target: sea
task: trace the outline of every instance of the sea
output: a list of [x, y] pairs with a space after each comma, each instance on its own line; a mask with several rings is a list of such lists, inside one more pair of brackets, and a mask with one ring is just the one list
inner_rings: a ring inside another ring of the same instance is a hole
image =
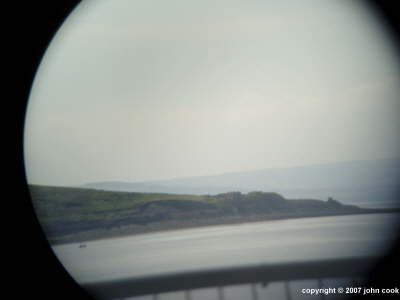
[[[366, 256], [382, 256], [387, 254], [399, 234], [399, 226], [400, 214], [395, 213], [351, 215], [290, 219], [229, 225], [223, 225], [141, 234], [117, 238], [106, 239], [86, 242], [83, 249], [78, 242], [53, 246], [54, 252], [64, 267], [78, 283], [89, 283], [107, 280], [163, 274], [177, 272], [265, 263], [280, 263]], [[267, 287], [257, 286], [257, 299], [286, 299], [283, 283], [275, 283]], [[253, 299], [248, 286], [236, 286], [225, 289], [223, 299]], [[315, 296], [305, 295], [299, 292], [303, 287], [316, 286], [316, 282], [307, 281], [291, 282], [292, 299], [319, 299]], [[213, 288], [192, 291], [189, 299], [218, 299], [217, 291]], [[157, 296], [156, 299], [187, 299], [188, 295], [182, 292], [174, 292]], [[132, 298], [135, 299], [154, 299], [153, 296]], [[324, 284], [329, 287], [329, 282]]]

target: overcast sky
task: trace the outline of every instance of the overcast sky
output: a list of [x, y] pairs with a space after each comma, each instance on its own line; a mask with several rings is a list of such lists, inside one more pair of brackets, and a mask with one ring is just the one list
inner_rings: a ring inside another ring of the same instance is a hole
[[347, 1], [185, 0], [95, 0], [89, 0], [78, 6], [54, 38], [39, 68], [29, 101], [25, 131], [25, 155], [27, 175], [29, 183], [56, 185], [75, 185], [106, 180], [139, 181], [211, 174], [352, 160], [398, 157], [400, 143], [399, 130], [400, 91], [398, 58], [389, 38], [379, 22], [359, 1]]

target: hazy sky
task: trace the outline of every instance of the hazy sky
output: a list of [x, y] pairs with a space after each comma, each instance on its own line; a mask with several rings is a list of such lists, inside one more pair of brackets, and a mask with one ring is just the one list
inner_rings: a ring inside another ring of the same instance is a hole
[[28, 107], [25, 136], [25, 156], [28, 181], [32, 183], [55, 185], [73, 185], [106, 180], [139, 181], [279, 167], [293, 166], [349, 160], [384, 158], [398, 156], [400, 143], [399, 128], [400, 94], [398, 58], [386, 33], [379, 22], [359, 1], [340, 1], [192, 0], [95, 0], [83, 2], [72, 14], [53, 40], [37, 73]]

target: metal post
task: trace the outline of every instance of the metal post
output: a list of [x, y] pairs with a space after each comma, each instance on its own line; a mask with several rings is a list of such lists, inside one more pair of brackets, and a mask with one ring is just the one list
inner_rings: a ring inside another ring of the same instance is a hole
[[258, 294], [256, 288], [256, 286], [253, 282], [251, 285], [251, 289], [252, 299], [254, 300], [258, 300], [259, 298], [258, 299]]
[[[318, 288], [321, 289], [323, 288], [323, 282], [321, 278], [318, 278]], [[322, 300], [325, 299], [325, 295], [322, 293], [320, 293], [320, 297]]]
[[223, 300], [225, 299], [224, 294], [224, 292], [223, 287], [220, 286], [219, 285], [217, 289], [218, 293], [218, 298], [219, 300]]
[[291, 296], [289, 283], [288, 281], [284, 281], [284, 286], [286, 297], [287, 300], [291, 300], [292, 299]]
[[191, 296], [190, 290], [185, 290], [184, 295], [185, 293], [185, 300], [191, 300], [192, 299]]

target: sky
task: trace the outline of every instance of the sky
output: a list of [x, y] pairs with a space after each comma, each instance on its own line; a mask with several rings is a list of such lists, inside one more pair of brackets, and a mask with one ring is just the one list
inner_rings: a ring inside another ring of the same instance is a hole
[[142, 181], [334, 162], [398, 157], [400, 141], [399, 60], [391, 39], [378, 19], [359, 1], [306, 0], [302, 1], [226, 0], [113, 0], [87, 0], [80, 4], [67, 19], [49, 46], [37, 72], [29, 100], [25, 125], [24, 146], [27, 181], [33, 184], [70, 186], [99, 181]]

